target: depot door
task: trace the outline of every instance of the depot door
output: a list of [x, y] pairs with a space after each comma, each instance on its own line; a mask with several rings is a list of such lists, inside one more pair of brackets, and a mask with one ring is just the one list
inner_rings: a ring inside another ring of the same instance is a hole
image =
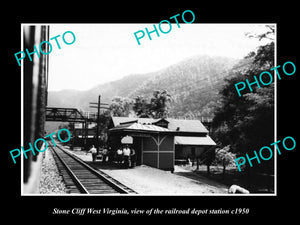
[[141, 139], [143, 138], [139, 137], [134, 137], [133, 140], [133, 144], [132, 146], [135, 151], [136, 155], [136, 165], [141, 165], [142, 149], [142, 141]]

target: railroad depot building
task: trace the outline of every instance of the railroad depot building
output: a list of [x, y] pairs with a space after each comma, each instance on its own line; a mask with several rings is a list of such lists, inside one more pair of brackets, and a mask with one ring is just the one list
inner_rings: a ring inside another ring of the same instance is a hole
[[174, 170], [175, 159], [183, 159], [199, 157], [199, 158], [208, 150], [217, 144], [208, 136], [208, 131], [199, 120], [174, 119], [170, 118], [164, 119], [140, 118], [119, 117], [112, 117], [109, 125], [108, 138], [108, 143], [115, 152], [124, 143], [122, 139], [133, 140], [127, 144], [130, 144], [133, 149], [134, 147], [136, 154], [136, 161], [137, 165], [144, 164], [153, 167], [165, 170]]

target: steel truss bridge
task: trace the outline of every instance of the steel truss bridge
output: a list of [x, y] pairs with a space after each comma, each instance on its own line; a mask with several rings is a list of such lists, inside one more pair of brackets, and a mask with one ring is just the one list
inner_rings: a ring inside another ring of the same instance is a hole
[[[84, 145], [86, 145], [86, 140], [88, 137], [88, 123], [91, 122], [96, 122], [97, 124], [97, 119], [95, 115], [87, 114], [86, 116], [77, 109], [75, 108], [65, 108], [51, 107], [47, 107], [46, 110], [46, 121], [57, 122], [65, 122], [78, 123], [82, 123], [82, 130], [81, 132], [84, 139]], [[74, 145], [74, 141], [73, 139], [72, 145]]]
[[46, 110], [46, 121], [51, 121], [70, 122], [83, 122], [81, 123], [90, 122], [96, 122], [96, 118], [90, 117], [85, 117], [78, 109], [74, 108], [63, 108], [51, 107], [47, 107]]

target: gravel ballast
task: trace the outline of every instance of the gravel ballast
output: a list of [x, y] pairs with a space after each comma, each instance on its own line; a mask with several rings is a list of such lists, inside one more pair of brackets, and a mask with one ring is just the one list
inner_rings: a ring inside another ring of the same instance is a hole
[[60, 175], [53, 157], [51, 152], [52, 151], [48, 150], [44, 152], [41, 171], [40, 184], [39, 186], [40, 194], [67, 194], [67, 190], [65, 185]]

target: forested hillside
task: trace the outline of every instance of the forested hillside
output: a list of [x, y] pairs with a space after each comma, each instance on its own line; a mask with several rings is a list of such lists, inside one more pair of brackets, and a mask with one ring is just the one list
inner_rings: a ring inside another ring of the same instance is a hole
[[188, 116], [186, 117], [205, 116], [211, 116], [212, 109], [218, 100], [218, 91], [229, 71], [238, 60], [222, 57], [197, 56], [197, 57], [190, 58], [175, 65], [169, 67], [164, 70], [160, 71], [154, 76], [150, 78], [131, 93], [130, 93], [129, 97], [134, 97], [138, 95], [147, 96], [152, 95], [154, 90], [166, 90], [172, 97], [171, 107], [169, 115], [177, 117]]
[[[228, 75], [233, 66], [237, 64], [239, 60], [223, 57], [214, 57], [202, 55], [189, 58], [176, 64], [170, 66], [162, 70], [145, 74], [141, 74], [129, 75], [119, 80], [105, 84], [99, 85], [92, 89], [85, 91], [65, 90], [57, 92], [49, 92], [48, 106], [59, 107], [74, 107], [86, 111], [90, 111], [89, 102], [96, 101], [99, 94], [102, 96], [102, 101], [110, 103], [115, 96], [133, 98], [139, 95], [140, 96], [148, 97], [152, 95], [154, 90], [166, 90], [172, 97], [171, 105], [169, 116], [174, 117], [185, 117], [192, 118], [196, 116], [212, 116], [212, 110], [218, 102], [218, 93], [219, 89], [223, 84], [224, 80]], [[101, 76], [98, 78], [100, 83]]]

